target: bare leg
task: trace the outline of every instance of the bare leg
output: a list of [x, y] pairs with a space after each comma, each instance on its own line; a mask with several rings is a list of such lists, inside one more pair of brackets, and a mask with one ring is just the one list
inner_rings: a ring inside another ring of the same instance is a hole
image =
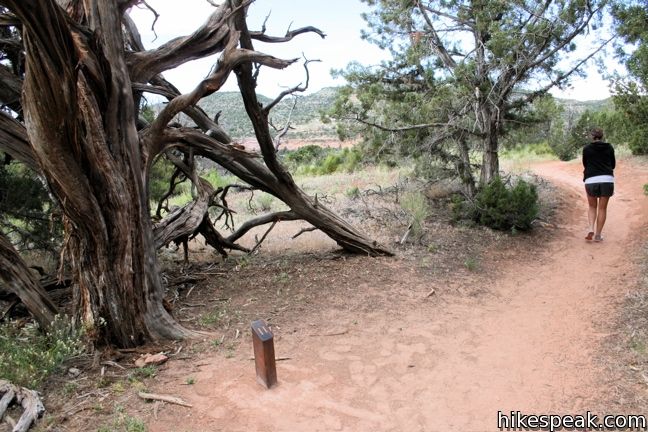
[[588, 203], [589, 207], [588, 208], [588, 213], [589, 231], [594, 233], [597, 217], [597, 213], [598, 201], [597, 197], [587, 195]]
[[608, 203], [610, 197], [599, 197], [599, 203], [597, 211], [596, 220], [596, 236], [600, 236], [604, 225], [606, 220], [607, 208]]

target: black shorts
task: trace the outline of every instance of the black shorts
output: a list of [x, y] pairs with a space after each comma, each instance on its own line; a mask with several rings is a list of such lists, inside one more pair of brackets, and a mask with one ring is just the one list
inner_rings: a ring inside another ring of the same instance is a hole
[[597, 183], [585, 184], [586, 193], [590, 196], [597, 197], [609, 197], [613, 196], [614, 192], [614, 183], [610, 183], [606, 182], [607, 183]]

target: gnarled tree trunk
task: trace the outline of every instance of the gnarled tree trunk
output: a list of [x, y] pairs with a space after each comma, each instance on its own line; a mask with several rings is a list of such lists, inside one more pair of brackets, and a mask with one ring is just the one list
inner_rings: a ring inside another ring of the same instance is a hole
[[[21, 110], [27, 131], [24, 137], [18, 121], [6, 115], [0, 117], [0, 149], [22, 157], [23, 161], [41, 172], [64, 214], [66, 255], [73, 272], [76, 314], [94, 333], [95, 339], [127, 347], [160, 338], [185, 338], [193, 333], [179, 325], [163, 307], [163, 291], [154, 250], [168, 241], [201, 232], [219, 251], [242, 248], [234, 243], [243, 234], [239, 231], [226, 238], [215, 230], [207, 211], [218, 193], [224, 203], [226, 191], [214, 190], [188, 167], [181, 168], [200, 191], [196, 201], [160, 222], [154, 231], [149, 214], [147, 179], [152, 160], [160, 153], [171, 149], [210, 158], [254, 187], [277, 196], [291, 208], [290, 212], [257, 219], [254, 223], [274, 223], [283, 219], [304, 219], [329, 235], [347, 250], [371, 255], [390, 254], [301, 191], [277, 159], [267, 124], [268, 113], [274, 104], [262, 109], [257, 102], [251, 63], [282, 69], [296, 60], [282, 60], [253, 50], [252, 37], [271, 42], [286, 41], [303, 32], [322, 33], [312, 28], [297, 29], [278, 39], [259, 32], [249, 32], [245, 24], [246, 3], [233, 0], [224, 1], [194, 34], [173, 40], [156, 49], [145, 51], [125, 10], [139, 0], [0, 0], [0, 4], [13, 12], [20, 23], [26, 72], [9, 87], [0, 72], [0, 96], [15, 104], [16, 86], [22, 84], [23, 94]], [[219, 90], [234, 69], [239, 75], [241, 89], [262, 150], [263, 162], [229, 144], [232, 140], [195, 105], [201, 98]], [[182, 95], [159, 74], [195, 58], [223, 52], [213, 72], [190, 93]], [[139, 100], [143, 91], [165, 95], [170, 102], [150, 125], [138, 127]], [[169, 127], [180, 111], [190, 115], [202, 130]]]
[[76, 26], [54, 1], [21, 1], [3, 1], [22, 21], [26, 58], [23, 105], [28, 134], [35, 157], [66, 217], [66, 247], [77, 285], [75, 302], [78, 313], [86, 326], [95, 329], [98, 338], [122, 346], [135, 346], [149, 339], [186, 336], [190, 333], [177, 324], [162, 307], [163, 290], [157, 266], [145, 190], [139, 139], [135, 126], [135, 114], [129, 76], [123, 57], [120, 10], [115, 2], [98, 2], [94, 8], [85, 11], [89, 29]]

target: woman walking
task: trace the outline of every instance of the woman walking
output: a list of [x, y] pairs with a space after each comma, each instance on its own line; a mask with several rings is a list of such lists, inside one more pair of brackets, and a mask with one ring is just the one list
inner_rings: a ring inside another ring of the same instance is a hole
[[607, 207], [609, 199], [614, 194], [614, 169], [616, 164], [614, 150], [611, 144], [603, 141], [604, 134], [601, 128], [594, 128], [591, 132], [592, 142], [586, 145], [583, 150], [582, 159], [584, 170], [584, 180], [588, 203], [588, 214], [589, 230], [585, 238], [589, 241], [593, 240], [599, 242], [603, 240], [601, 233], [606, 220]]

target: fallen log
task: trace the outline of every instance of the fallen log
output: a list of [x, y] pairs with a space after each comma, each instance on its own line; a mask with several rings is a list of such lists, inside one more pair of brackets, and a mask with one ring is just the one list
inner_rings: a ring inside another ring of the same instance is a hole
[[23, 387], [16, 386], [5, 380], [0, 380], [0, 412], [0, 418], [2, 418], [9, 407], [14, 402], [21, 405], [23, 409], [23, 413], [18, 421], [13, 428], [11, 432], [26, 432], [31, 426], [44, 412], [45, 408], [37, 392]]

